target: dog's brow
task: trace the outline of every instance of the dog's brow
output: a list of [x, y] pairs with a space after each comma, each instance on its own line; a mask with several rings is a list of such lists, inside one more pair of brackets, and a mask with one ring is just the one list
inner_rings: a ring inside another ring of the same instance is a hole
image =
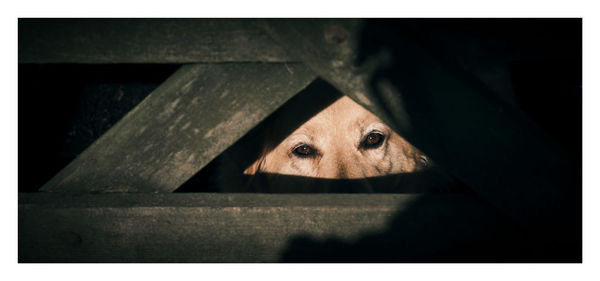
[[360, 135], [363, 135], [365, 131], [365, 130], [362, 120], [357, 120], [359, 131], [360, 129]]
[[383, 123], [378, 120], [370, 120], [366, 122], [363, 121], [362, 130], [361, 128], [361, 133], [363, 136], [370, 132], [374, 130], [378, 130], [387, 133], [387, 129], [388, 127]]
[[303, 131], [296, 132], [291, 135], [287, 138], [286, 137], [286, 142], [296, 143], [299, 142], [307, 142], [312, 143], [314, 140], [313, 135], [308, 133], [307, 130], [301, 130]]

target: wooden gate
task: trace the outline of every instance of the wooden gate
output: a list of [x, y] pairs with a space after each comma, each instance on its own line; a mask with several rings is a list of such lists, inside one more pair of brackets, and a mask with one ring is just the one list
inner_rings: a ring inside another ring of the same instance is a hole
[[[427, 40], [411, 33], [411, 21], [376, 22], [350, 19], [19, 19], [19, 64], [183, 64], [175, 73], [35, 193], [19, 193], [19, 262], [269, 262], [292, 261], [325, 262], [520, 262], [581, 262], [581, 173], [562, 149], [519, 109], [473, 79], [468, 79], [449, 62], [439, 57]], [[216, 193], [176, 194], [172, 192], [260, 122], [319, 77], [371, 111], [473, 190], [462, 194], [222, 194]], [[395, 36], [391, 44], [376, 42], [377, 32]], [[392, 48], [366, 51], [371, 43]], [[393, 34], [379, 28], [382, 24], [392, 27]], [[385, 68], [394, 65], [402, 64], [402, 70]]]

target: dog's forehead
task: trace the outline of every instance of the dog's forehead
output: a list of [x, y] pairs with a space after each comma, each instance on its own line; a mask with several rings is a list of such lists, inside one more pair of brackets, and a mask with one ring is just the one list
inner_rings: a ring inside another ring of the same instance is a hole
[[337, 125], [351, 124], [354, 125], [358, 122], [368, 122], [378, 118], [353, 100], [345, 96], [343, 96], [308, 120], [304, 125], [309, 126], [329, 126], [333, 123]]
[[343, 96], [328, 106], [312, 117], [296, 129], [290, 136], [298, 135], [302, 135], [319, 138], [335, 137], [339, 139], [339, 137], [348, 137], [351, 139], [360, 138], [370, 124], [377, 123], [381, 123], [380, 119], [347, 96]]

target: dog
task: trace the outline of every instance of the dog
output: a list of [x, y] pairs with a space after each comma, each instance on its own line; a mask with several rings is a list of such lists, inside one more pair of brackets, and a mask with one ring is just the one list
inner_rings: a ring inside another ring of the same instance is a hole
[[447, 184], [449, 177], [436, 168], [432, 160], [388, 126], [377, 116], [324, 82], [316, 82], [293, 98], [222, 155], [219, 176], [220, 190], [226, 192], [264, 192], [268, 193], [307, 192], [426, 192]]
[[[275, 145], [269, 143], [264, 145], [270, 149], [265, 150], [259, 158], [245, 170], [243, 174], [252, 175], [263, 173], [330, 179], [356, 179], [383, 176], [400, 173], [410, 173], [423, 169], [427, 164], [427, 157], [416, 148], [382, 122], [379, 118], [348, 97], [343, 96], [301, 125], [282, 141]], [[288, 111], [280, 120], [293, 118], [293, 112]]]

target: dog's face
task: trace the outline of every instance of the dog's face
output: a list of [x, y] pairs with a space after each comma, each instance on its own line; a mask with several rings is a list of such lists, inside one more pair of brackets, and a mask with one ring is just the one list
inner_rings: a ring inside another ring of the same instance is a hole
[[[303, 124], [272, 149], [268, 150], [253, 164], [245, 170], [244, 174], [254, 174], [258, 172], [319, 178], [338, 179], [350, 179], [374, 177], [415, 171], [421, 168], [427, 161], [424, 155], [386, 125], [377, 117], [349, 98], [343, 96]], [[293, 118], [293, 111], [287, 116], [281, 118]]]

